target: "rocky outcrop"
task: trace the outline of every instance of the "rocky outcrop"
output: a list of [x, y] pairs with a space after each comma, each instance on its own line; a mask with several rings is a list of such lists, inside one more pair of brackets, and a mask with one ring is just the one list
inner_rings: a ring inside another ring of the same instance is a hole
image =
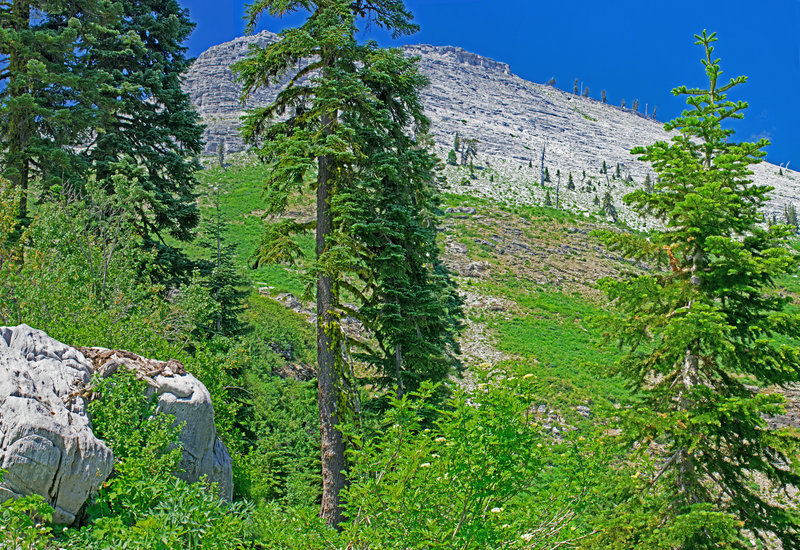
[[232, 461], [227, 449], [216, 433], [211, 397], [206, 387], [186, 370], [180, 362], [173, 360], [167, 362], [144, 358], [127, 351], [98, 348], [79, 348], [84, 356], [91, 362], [93, 371], [105, 377], [112, 376], [120, 367], [130, 369], [149, 386], [147, 392], [158, 397], [157, 412], [175, 416], [175, 424], [183, 426], [179, 436], [183, 454], [178, 475], [191, 484], [206, 476], [210, 482], [218, 483], [222, 497], [232, 499], [233, 484], [232, 479]]
[[55, 508], [55, 523], [70, 523], [75, 520], [87, 499], [109, 475], [113, 466], [113, 454], [106, 444], [95, 437], [86, 410], [87, 399], [91, 399], [90, 380], [95, 371], [110, 377], [120, 367], [130, 368], [148, 383], [148, 391], [158, 396], [158, 411], [176, 416], [176, 422], [185, 425], [180, 435], [183, 453], [181, 477], [192, 483], [204, 476], [219, 484], [222, 495], [230, 499], [232, 495], [231, 457], [215, 432], [211, 399], [206, 388], [176, 361], [165, 362], [149, 360], [127, 352], [94, 348], [77, 349], [61, 343], [26, 325], [0, 328], [0, 466], [6, 473], [0, 487], [0, 501], [25, 494], [38, 493]]
[[[640, 225], [622, 201], [622, 196], [643, 185], [646, 175], [655, 178], [651, 168], [630, 154], [631, 148], [670, 138], [661, 123], [641, 113], [563, 91], [557, 88], [527, 81], [513, 74], [508, 65], [453, 46], [409, 45], [402, 48], [407, 55], [420, 57], [420, 69], [431, 81], [422, 94], [438, 154], [444, 160], [457, 132], [464, 138], [479, 140], [475, 177], [467, 177], [461, 167], [448, 166], [445, 173], [449, 187], [458, 193], [481, 196], [496, 201], [544, 205], [548, 189], [553, 202], [559, 185], [559, 206], [578, 212], [595, 213], [598, 209], [594, 200], [609, 191], [622, 220], [633, 225]], [[241, 88], [235, 81], [229, 65], [246, 57], [250, 44], [265, 45], [278, 39], [275, 34], [266, 31], [213, 47], [201, 54], [186, 74], [184, 86], [206, 125], [206, 154], [212, 154], [223, 137], [228, 151], [238, 151], [244, 147], [238, 134], [239, 118], [245, 107], [268, 104], [275, 96], [278, 88], [257, 91], [245, 106], [239, 103]], [[767, 214], [782, 219], [784, 205], [797, 199], [800, 189], [800, 174], [764, 162], [754, 168], [756, 182], [775, 187]], [[545, 187], [538, 185], [544, 166], [549, 169], [550, 180]], [[565, 189], [571, 173], [575, 190]], [[603, 162], [608, 166], [608, 175], [599, 173]], [[617, 163], [620, 167], [620, 177], [615, 179]]]
[[50, 338], [44, 333], [24, 325], [13, 328], [0, 327], [0, 468], [6, 471], [0, 487], [0, 500], [33, 493], [42, 495], [55, 509], [53, 521], [57, 523], [72, 523], [86, 500], [110, 474], [113, 464], [112, 451], [93, 435], [82, 397], [69, 398], [76, 386], [88, 384], [92, 373], [91, 366], [79, 351]]

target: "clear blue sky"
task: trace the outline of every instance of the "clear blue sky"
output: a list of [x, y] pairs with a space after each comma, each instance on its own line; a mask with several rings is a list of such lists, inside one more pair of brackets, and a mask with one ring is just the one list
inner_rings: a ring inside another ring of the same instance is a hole
[[[598, 99], [604, 88], [611, 103], [639, 101], [641, 110], [658, 106], [657, 117], [661, 122], [673, 118], [685, 107], [682, 99], [673, 97], [669, 91], [677, 85], [703, 85], [700, 47], [693, 45], [693, 35], [705, 28], [718, 33], [717, 51], [726, 78], [744, 74], [750, 80], [729, 98], [750, 102], [744, 120], [734, 123], [737, 141], [766, 137], [772, 142], [766, 159], [777, 164], [791, 162], [790, 167], [800, 171], [800, 0], [723, 1], [701, 0], [642, 0], [540, 2], [532, 0], [406, 0], [406, 5], [412, 10], [422, 29], [418, 34], [395, 41], [374, 29], [363, 32], [363, 38], [375, 38], [383, 46], [417, 43], [460, 46], [468, 50], [509, 64], [513, 73], [540, 84], [555, 76], [558, 87], [571, 91], [575, 77], [590, 88], [590, 95]], [[243, 34], [244, 0], [179, 0], [197, 24], [188, 46], [194, 57], [209, 47]], [[277, 32], [302, 20], [301, 15], [279, 20], [263, 18], [259, 28]]]

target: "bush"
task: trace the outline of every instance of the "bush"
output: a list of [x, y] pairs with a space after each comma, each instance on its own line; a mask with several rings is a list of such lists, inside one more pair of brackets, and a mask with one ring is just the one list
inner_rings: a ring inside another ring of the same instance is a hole
[[394, 401], [379, 432], [368, 437], [350, 433], [356, 443], [349, 456], [351, 484], [343, 496], [349, 519], [343, 529], [355, 547], [383, 548], [472, 549], [497, 548], [539, 548], [586, 535], [584, 526], [577, 520], [594, 469], [602, 466], [601, 461], [588, 452], [585, 459], [575, 460], [590, 446], [586, 438], [553, 438], [532, 413], [533, 397], [526, 378], [488, 376], [474, 394], [456, 396], [442, 410], [431, 406], [434, 387], [426, 385], [418, 392]]
[[[33, 494], [7, 500], [0, 505], [0, 548], [6, 548], [18, 550], [43, 550], [47, 548], [47, 542], [52, 530], [43, 523], [52, 520], [53, 510], [40, 495]], [[2, 471], [0, 471], [0, 481], [2, 481]]]

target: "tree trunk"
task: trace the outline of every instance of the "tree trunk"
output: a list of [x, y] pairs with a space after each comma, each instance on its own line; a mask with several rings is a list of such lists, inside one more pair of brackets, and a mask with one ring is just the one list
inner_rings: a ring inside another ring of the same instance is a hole
[[395, 350], [395, 361], [397, 384], [397, 398], [400, 399], [404, 396], [404, 386], [402, 378], [402, 351], [401, 344], [397, 343]]
[[[680, 375], [682, 388], [678, 396], [678, 406], [685, 411], [693, 408], [689, 393], [700, 381], [700, 358], [695, 349], [687, 349], [685, 355]], [[692, 488], [696, 484], [697, 476], [693, 453], [688, 449], [680, 449], [676, 462], [678, 470], [677, 481], [680, 491], [686, 496], [688, 504], [698, 502]], [[690, 280], [692, 285], [700, 285], [701, 281], [698, 274], [704, 263], [704, 257], [702, 252], [699, 248], [694, 254]]]
[[[20, 221], [24, 223], [27, 213], [29, 178], [29, 160], [27, 149], [31, 134], [31, 129], [32, 122], [28, 109], [16, 104], [12, 108], [9, 118], [8, 141], [8, 155], [9, 179], [14, 186], [20, 189], [19, 216]], [[8, 87], [10, 97], [14, 100], [29, 92], [25, 71], [27, 60], [22, 51], [24, 47], [20, 44], [15, 44], [9, 56], [9, 65], [10, 79]], [[14, 0], [12, 10], [14, 28], [18, 31], [23, 31], [29, 26], [30, 10], [30, 0]]]
[[[342, 510], [340, 504], [340, 493], [345, 484], [344, 459], [344, 445], [342, 433], [338, 428], [339, 419], [338, 414], [339, 392], [333, 343], [330, 333], [331, 313], [333, 305], [333, 273], [319, 273], [317, 281], [317, 323], [318, 401], [321, 432], [321, 460], [323, 487], [320, 516], [331, 526], [337, 526], [342, 518]], [[316, 251], [318, 259], [325, 251], [327, 236], [332, 232], [332, 215], [330, 205], [330, 173], [332, 160], [330, 156], [319, 157], [317, 201]], [[329, 116], [323, 116], [322, 123], [325, 132], [329, 134], [333, 121]]]

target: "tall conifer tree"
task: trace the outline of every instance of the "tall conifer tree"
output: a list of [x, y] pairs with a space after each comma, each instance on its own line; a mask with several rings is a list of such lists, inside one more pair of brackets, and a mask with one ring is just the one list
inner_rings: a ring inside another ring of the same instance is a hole
[[138, 188], [125, 191], [134, 194], [136, 203], [133, 207], [144, 246], [159, 250], [159, 263], [167, 278], [186, 269], [185, 261], [175, 248], [166, 244], [164, 238], [166, 234], [183, 241], [189, 240], [199, 221], [199, 212], [195, 202], [196, 172], [200, 167], [196, 159], [202, 144], [202, 127], [186, 93], [181, 88], [181, 75], [193, 60], [187, 58], [184, 43], [195, 26], [176, 0], [120, 0], [121, 15], [114, 22], [114, 33], [102, 35], [91, 47], [89, 59], [92, 68], [111, 75], [111, 82], [106, 93], [106, 108], [99, 109], [91, 147], [82, 154], [101, 179], [108, 179], [126, 159], [143, 168], [143, 175], [137, 179]]
[[798, 438], [790, 431], [769, 429], [765, 416], [780, 413], [782, 398], [765, 389], [800, 379], [800, 350], [786, 338], [800, 338], [800, 317], [783, 310], [789, 301], [772, 288], [777, 277], [797, 270], [799, 257], [786, 245], [788, 226], [761, 226], [762, 212], [770, 187], [752, 184], [750, 166], [761, 160], [766, 143], [734, 143], [724, 122], [742, 117], [747, 104], [726, 99], [727, 91], [747, 80], [741, 76], [722, 84], [719, 60], [713, 58], [715, 35], [704, 32], [695, 42], [704, 48], [703, 64], [710, 84], [707, 89], [679, 87], [672, 93], [687, 96], [688, 110], [665, 127], [679, 132], [669, 143], [661, 142], [632, 151], [651, 163], [658, 176], [654, 193], [639, 189], [625, 198], [636, 212], [655, 216], [665, 227], [646, 238], [608, 232], [603, 238], [613, 248], [662, 268], [658, 272], [603, 282], [607, 294], [617, 305], [617, 314], [608, 318], [610, 333], [626, 351], [618, 369], [643, 396], [642, 406], [627, 412], [624, 436], [634, 440], [643, 462], [654, 461], [629, 501], [627, 515], [617, 510], [616, 528], [605, 530], [604, 548], [700, 548], [751, 547], [747, 534], [765, 540], [776, 536], [785, 549], [800, 548], [800, 516], [779, 497], [790, 486], [797, 487], [800, 480], [796, 468]]
[[109, 85], [111, 75], [89, 67], [88, 57], [92, 46], [101, 35], [111, 32], [119, 12], [117, 6], [103, 0], [15, 0], [0, 4], [0, 125], [2, 173], [20, 190], [19, 215], [23, 220], [28, 214], [28, 187], [34, 178], [40, 178], [45, 186], [57, 182], [70, 181], [80, 164], [70, 148], [88, 140], [95, 120], [96, 107], [104, 103], [100, 91]]
[[[347, 411], [347, 341], [338, 320], [354, 312], [341, 303], [344, 289], [361, 298], [365, 313], [359, 315], [374, 330], [383, 350], [393, 353], [397, 385], [405, 383], [403, 357], [415, 356], [421, 344], [397, 324], [387, 308], [398, 311], [412, 299], [408, 292], [429, 292], [430, 296], [417, 296], [419, 309], [400, 311], [425, 341], [450, 341], [446, 333], [456, 324], [447, 318], [458, 311], [449, 281], [443, 277], [435, 257], [422, 256], [431, 251], [432, 235], [421, 223], [432, 224], [430, 194], [432, 158], [405, 132], [423, 130], [427, 125], [417, 93], [424, 82], [414, 63], [404, 59], [399, 51], [382, 51], [373, 44], [358, 45], [355, 39], [356, 23], [363, 18], [392, 31], [395, 36], [416, 32], [411, 15], [400, 0], [259, 0], [250, 9], [250, 29], [262, 14], [279, 16], [305, 9], [311, 13], [303, 26], [281, 32], [281, 40], [264, 48], [254, 48], [249, 58], [238, 65], [246, 95], [258, 88], [275, 83], [288, 71], [292, 76], [272, 105], [250, 112], [243, 133], [269, 165], [266, 174], [267, 215], [284, 214], [292, 193], [303, 192], [313, 175], [312, 189], [316, 192], [317, 220], [306, 224], [287, 219], [269, 225], [255, 263], [295, 258], [299, 250], [290, 238], [294, 231], [316, 229], [316, 261], [310, 274], [315, 278], [317, 309], [317, 357], [322, 456], [323, 491], [321, 516], [334, 525], [341, 520], [340, 492], [345, 484], [344, 443], [339, 425]], [[388, 275], [392, 266], [399, 275], [395, 280]], [[425, 286], [411, 289], [409, 280]]]

